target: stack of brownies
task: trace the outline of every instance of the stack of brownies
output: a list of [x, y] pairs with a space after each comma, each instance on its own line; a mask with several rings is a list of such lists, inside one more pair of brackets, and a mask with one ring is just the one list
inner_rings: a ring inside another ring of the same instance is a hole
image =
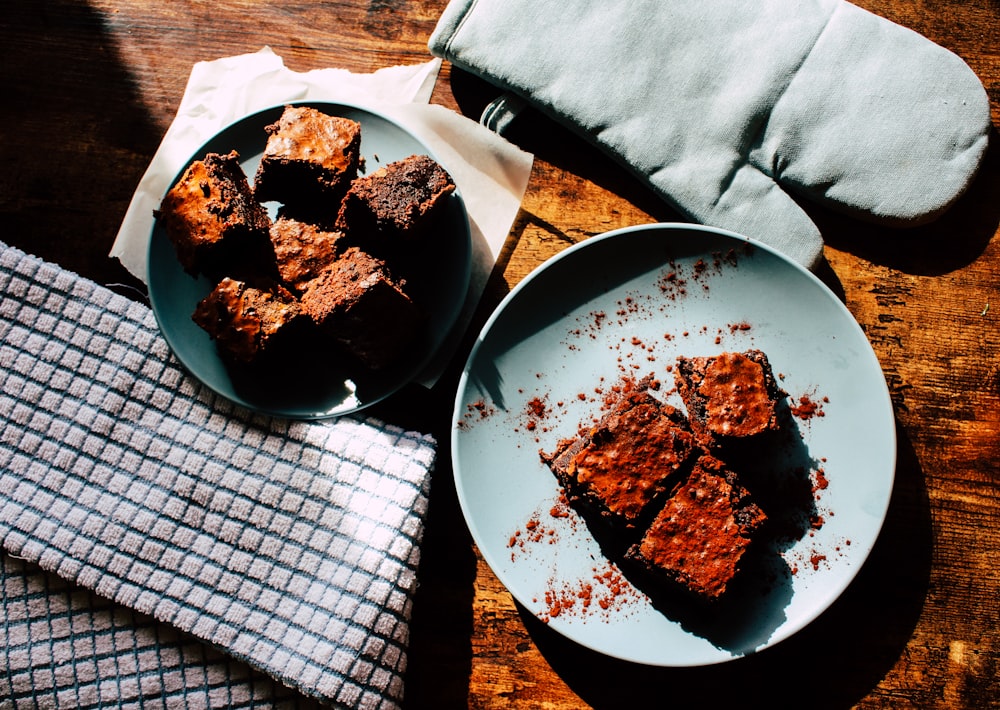
[[[307, 106], [286, 106], [278, 121], [266, 127], [266, 146], [251, 187], [234, 150], [228, 154], [210, 153], [192, 163], [167, 194], [155, 214], [174, 246], [179, 261], [187, 273], [207, 276], [215, 287], [197, 306], [192, 319], [214, 339], [225, 361], [243, 364], [271, 361], [305, 336], [321, 338], [363, 367], [375, 372], [400, 359], [419, 331], [423, 315], [408, 288], [407, 269], [422, 250], [446, 199], [456, 188], [449, 174], [435, 161], [426, 155], [413, 155], [362, 176], [361, 124], [348, 118], [328, 115]], [[279, 204], [273, 221], [264, 203]]]
[[766, 355], [757, 349], [743, 352], [726, 352], [711, 357], [679, 358], [674, 369], [677, 389], [687, 413], [666, 403], [652, 394], [653, 377], [645, 378], [625, 390], [610, 410], [594, 425], [577, 436], [560, 441], [554, 452], [540, 454], [557, 478], [569, 501], [587, 520], [594, 533], [624, 550], [621, 562], [667, 588], [709, 603], [721, 598], [740, 569], [740, 562], [768, 518], [741, 479], [741, 461], [752, 455], [782, 428], [778, 405], [785, 395], [776, 382]]

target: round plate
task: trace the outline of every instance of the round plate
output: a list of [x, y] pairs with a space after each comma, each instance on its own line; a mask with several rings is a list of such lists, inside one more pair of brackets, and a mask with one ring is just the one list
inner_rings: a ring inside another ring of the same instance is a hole
[[[448, 199], [440, 235], [441, 243], [435, 247], [442, 261], [441, 272], [449, 275], [447, 279], [410, 284], [417, 290], [411, 294], [428, 315], [426, 324], [406, 361], [374, 373], [329, 368], [322, 352], [312, 353], [317, 362], [310, 378], [298, 379], [293, 374], [302, 370], [298, 363], [287, 372], [275, 372], [273, 380], [246, 381], [232, 375], [219, 356], [211, 338], [190, 319], [198, 302], [208, 294], [212, 285], [203, 277], [196, 279], [185, 273], [162, 226], [154, 220], [148, 254], [148, 290], [152, 307], [163, 336], [181, 363], [196, 377], [215, 392], [243, 406], [271, 415], [308, 419], [335, 416], [354, 412], [388, 397], [420, 373], [439, 348], [458, 317], [468, 290], [471, 264], [471, 233], [464, 204], [457, 189]], [[360, 107], [320, 102], [291, 102], [295, 105], [311, 106], [327, 114], [350, 118], [361, 124], [361, 150], [367, 172], [413, 154], [434, 155], [418, 138], [390, 119]], [[235, 149], [240, 153], [240, 162], [251, 184], [267, 141], [266, 126], [275, 122], [283, 111], [284, 104], [248, 116], [223, 129], [200, 148], [186, 165], [210, 152], [225, 153]], [[276, 214], [277, 204], [267, 203], [272, 217]]]
[[[823, 612], [845, 589], [869, 554], [884, 519], [893, 483], [896, 445], [893, 413], [884, 377], [868, 341], [849, 311], [815, 276], [768, 247], [735, 234], [700, 226], [663, 224], [616, 230], [575, 245], [553, 258], [512, 290], [485, 326], [470, 355], [457, 395], [451, 441], [458, 497], [474, 539], [491, 568], [521, 604], [554, 629], [582, 645], [617, 658], [658, 666], [688, 666], [718, 663], [749, 654], [787, 638]], [[703, 356], [751, 348], [765, 351], [788, 396], [791, 437], [756, 465], [780, 477], [779, 484], [799, 492], [786, 516], [799, 525], [769, 539], [744, 566], [718, 608], [706, 613], [697, 606], [661, 599], [606, 556], [582, 518], [563, 501], [555, 478], [539, 457], [600, 416], [617, 383], [652, 372], [662, 382], [658, 396], [681, 408], [670, 369], [678, 356]]]

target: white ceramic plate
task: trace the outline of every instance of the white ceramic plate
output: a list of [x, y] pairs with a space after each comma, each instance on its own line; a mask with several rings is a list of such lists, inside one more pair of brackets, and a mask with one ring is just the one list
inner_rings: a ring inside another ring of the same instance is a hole
[[[594, 237], [557, 255], [513, 289], [485, 326], [469, 358], [457, 395], [451, 441], [459, 500], [475, 541], [496, 574], [521, 604], [560, 633], [585, 646], [617, 658], [659, 666], [689, 666], [717, 663], [750, 654], [789, 637], [823, 612], [854, 578], [873, 546], [886, 513], [894, 478], [896, 444], [893, 413], [884, 377], [868, 341], [848, 310], [815, 276], [767, 247], [728, 232], [698, 226], [669, 224], [629, 228]], [[661, 396], [678, 405], [669, 367], [679, 355], [696, 356], [749, 348], [764, 350], [794, 409], [792, 442], [774, 449], [771, 469], [797, 491], [793, 513], [810, 514], [819, 527], [797, 526], [794, 534], [773, 539], [749, 560], [719, 609], [710, 614], [641, 593], [607, 558], [582, 520], [561, 501], [557, 482], [538, 456], [601, 414], [602, 402], [622, 376], [653, 373], [662, 380]]]
[[[444, 279], [428, 279], [426, 283], [412, 283], [414, 298], [428, 315], [428, 321], [405, 361], [374, 374], [329, 367], [323, 352], [307, 354], [313, 358], [306, 367], [311, 377], [301, 379], [303, 364], [296, 362], [287, 373], [276, 373], [274, 380], [245, 383], [228, 371], [209, 336], [190, 319], [197, 303], [209, 293], [211, 286], [206, 278], [195, 279], [185, 273], [162, 226], [154, 221], [149, 248], [148, 288], [151, 304], [163, 336], [182, 364], [210, 389], [236, 403], [267, 414], [297, 418], [322, 418], [354, 412], [388, 397], [420, 373], [434, 355], [457, 320], [468, 290], [471, 261], [471, 240], [469, 224], [462, 199], [457, 190], [449, 198], [438, 247]], [[413, 154], [434, 155], [419, 139], [390, 119], [359, 107], [321, 102], [292, 102], [358, 121], [362, 128], [361, 152], [368, 172]], [[227, 153], [234, 149], [239, 152], [241, 164], [251, 184], [266, 143], [265, 126], [275, 122], [284, 108], [277, 106], [239, 120], [213, 137], [193, 155], [187, 164], [209, 152]], [[278, 206], [268, 203], [273, 218]]]

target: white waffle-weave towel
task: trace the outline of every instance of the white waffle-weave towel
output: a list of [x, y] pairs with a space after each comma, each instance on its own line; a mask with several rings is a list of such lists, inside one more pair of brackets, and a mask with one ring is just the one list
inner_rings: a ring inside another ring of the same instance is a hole
[[0, 566], [0, 612], [3, 616], [3, 667], [0, 676], [0, 708], [120, 708], [124, 709], [177, 708], [193, 709], [210, 708], [311, 710], [322, 706], [226, 654], [166, 624], [105, 599], [34, 565], [3, 554]]
[[[56, 577], [119, 605], [137, 618], [157, 620], [172, 630], [166, 644], [176, 658], [192, 637], [313, 698], [348, 707], [394, 707], [401, 701], [411, 603], [436, 444], [432, 437], [402, 430], [370, 418], [347, 417], [330, 422], [303, 422], [264, 418], [217, 397], [182, 370], [160, 337], [150, 309], [63, 269], [0, 243], [0, 539], [5, 555], [2, 580], [5, 644], [0, 692], [31, 705], [80, 707], [120, 702], [124, 694], [143, 706], [143, 694], [165, 706], [174, 693], [187, 694], [190, 678], [149, 653], [151, 641], [107, 633], [107, 609], [97, 624], [91, 605], [43, 598], [47, 580]], [[228, 674], [225, 658], [200, 659], [201, 676], [216, 684], [202, 695], [206, 705], [238, 705], [217, 691], [234, 680], [251, 706], [274, 692], [258, 689], [260, 679]], [[131, 668], [97, 672], [100, 659], [141, 658]], [[174, 672], [156, 679], [157, 668]]]

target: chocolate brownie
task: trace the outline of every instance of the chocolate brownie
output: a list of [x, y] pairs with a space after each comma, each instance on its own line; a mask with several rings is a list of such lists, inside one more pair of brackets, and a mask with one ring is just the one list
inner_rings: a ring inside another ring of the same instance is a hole
[[281, 203], [297, 214], [328, 212], [335, 216], [344, 193], [357, 174], [362, 162], [360, 153], [361, 127], [359, 123], [347, 118], [328, 115], [314, 108], [286, 106], [280, 118], [265, 129], [268, 134], [265, 149], [256, 173], [254, 190], [259, 202], [277, 201]]
[[331, 337], [369, 369], [378, 370], [399, 359], [415, 337], [422, 319], [419, 310], [403, 289], [403, 285], [392, 277], [383, 261], [351, 246], [311, 283], [301, 298], [303, 308], [324, 333]]
[[718, 460], [708, 455], [699, 457], [687, 478], [675, 488], [640, 540], [627, 551], [626, 560], [639, 566], [651, 577], [681, 589], [704, 601], [716, 601], [722, 596], [739, 570], [740, 562], [766, 518], [734, 473]]
[[321, 274], [323, 270], [333, 262], [344, 247], [344, 234], [339, 231], [328, 231], [313, 223], [300, 221], [280, 215], [271, 226], [270, 235], [274, 249], [278, 272], [281, 279], [291, 290], [299, 294], [303, 293], [311, 282]]
[[214, 277], [233, 264], [260, 262], [273, 258], [268, 237], [270, 219], [266, 211], [255, 199], [240, 165], [238, 152], [233, 151], [226, 155], [211, 153], [189, 165], [178, 181], [167, 193], [154, 215], [160, 221], [175, 249], [180, 264], [190, 274], [206, 273]]
[[682, 414], [674, 408], [659, 401], [641, 385], [624, 395], [598, 423], [578, 438], [561, 441], [554, 453], [541, 455], [561, 484], [570, 503], [583, 512], [595, 515], [615, 529], [621, 530], [638, 526], [653, 502], [665, 492], [673, 478], [694, 452], [693, 436], [687, 428]]
[[359, 177], [354, 180], [344, 198], [338, 214], [337, 226], [350, 233], [351, 237], [365, 248], [377, 252], [391, 246], [395, 241], [419, 239], [430, 230], [435, 215], [455, 188], [453, 180], [441, 165], [427, 155], [413, 155], [401, 160], [393, 162], [368, 175]]
[[723, 447], [734, 442], [751, 440], [780, 429], [778, 405], [784, 393], [777, 384], [766, 355], [761, 350], [748, 350], [742, 353], [726, 352], [710, 357], [678, 358], [675, 374], [676, 385], [689, 417], [692, 429], [702, 443], [711, 448]]
[[224, 359], [243, 364], [258, 362], [264, 355], [274, 352], [282, 341], [298, 328], [306, 326], [309, 322], [294, 295], [280, 285], [254, 286], [227, 277], [222, 279], [208, 295], [198, 304], [192, 317], [195, 322], [211, 336]]

